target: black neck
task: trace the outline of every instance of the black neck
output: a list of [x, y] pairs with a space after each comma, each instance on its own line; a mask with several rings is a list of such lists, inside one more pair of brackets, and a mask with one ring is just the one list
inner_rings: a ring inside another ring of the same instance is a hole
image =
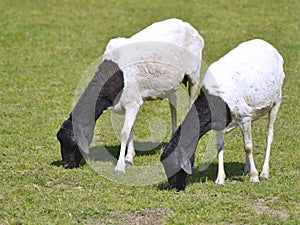
[[[112, 61], [108, 60], [104, 60], [99, 66], [93, 78], [78, 101], [74, 108], [72, 113], [81, 118], [81, 121], [89, 121], [93, 116], [96, 122], [97, 118], [98, 119], [107, 108], [113, 106], [118, 100], [118, 98], [121, 94], [124, 87], [124, 80], [123, 73], [116, 63]], [[72, 120], [72, 117], [70, 116], [69, 120]]]
[[95, 109], [95, 120], [96, 120], [102, 115], [103, 111], [112, 106], [118, 101], [119, 97], [121, 94], [124, 87], [124, 79], [122, 70], [119, 67], [115, 62], [108, 60], [104, 60], [102, 64], [99, 66], [98, 70], [95, 75], [95, 77], [101, 77], [101, 83], [102, 87], [99, 93], [96, 104]]
[[192, 108], [193, 106], [196, 110], [197, 114], [197, 118], [194, 122], [194, 123], [198, 122], [199, 124], [198, 128], [199, 128], [198, 136], [198, 140], [206, 133], [211, 129], [212, 114], [211, 111], [208, 97], [209, 95], [207, 91], [202, 89], [201, 89], [200, 93], [196, 100], [194, 102]]
[[203, 87], [199, 95], [193, 104], [191, 108], [187, 114], [184, 120], [178, 129], [173, 136], [170, 142], [165, 149], [162, 155], [161, 160], [168, 158], [172, 153], [177, 151], [176, 156], [180, 162], [181, 158], [190, 158], [194, 155], [199, 139], [207, 132], [212, 129], [217, 130], [221, 130], [226, 128], [226, 127], [231, 121], [230, 111], [227, 105], [220, 97], [209, 94], [209, 93], [205, 87]]

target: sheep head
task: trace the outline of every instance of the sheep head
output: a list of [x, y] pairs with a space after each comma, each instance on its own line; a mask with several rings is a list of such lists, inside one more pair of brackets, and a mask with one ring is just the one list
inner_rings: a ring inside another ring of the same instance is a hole
[[174, 187], [178, 190], [184, 190], [187, 182], [187, 175], [192, 173], [192, 168], [194, 163], [195, 153], [199, 139], [207, 132], [212, 129], [221, 131], [226, 128], [231, 121], [230, 110], [228, 106], [220, 97], [209, 94], [205, 87], [202, 87], [201, 92], [190, 109], [182, 123], [174, 134], [170, 142], [166, 147], [161, 156], [161, 161], [164, 167], [170, 186]]
[[99, 66], [97, 71], [79, 99], [70, 116], [63, 124], [57, 134], [57, 137], [60, 143], [62, 159], [65, 165], [65, 168], [71, 168], [78, 167], [83, 158], [82, 154], [88, 154], [89, 150], [88, 148], [91, 143], [93, 138], [96, 121], [104, 111], [118, 101], [118, 98], [122, 92], [124, 85], [123, 73], [120, 69], [117, 64], [109, 60], [104, 60]]
[[68, 120], [64, 121], [64, 122], [61, 127], [57, 133], [57, 138], [60, 143], [62, 160], [65, 168], [72, 168], [79, 167], [81, 161], [82, 161], [83, 157], [76, 142], [75, 137], [73, 130], [73, 126], [70, 117]]

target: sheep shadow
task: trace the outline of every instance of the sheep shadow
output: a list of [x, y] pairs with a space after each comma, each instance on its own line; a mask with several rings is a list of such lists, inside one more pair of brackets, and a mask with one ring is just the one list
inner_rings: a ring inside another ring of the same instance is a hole
[[[199, 183], [205, 183], [211, 181], [215, 181], [217, 177], [218, 169], [218, 164], [217, 162], [213, 162], [209, 167], [202, 171], [201, 170], [200, 172], [198, 168], [193, 168], [193, 173], [188, 178], [188, 184]], [[225, 162], [224, 165], [226, 176], [228, 180], [232, 180], [240, 182], [241, 182], [245, 181], [240, 177], [245, 173], [243, 173], [244, 169], [244, 163], [236, 162]]]
[[[111, 161], [116, 163], [119, 157], [120, 151], [120, 145], [109, 146], [105, 145], [99, 145], [94, 147], [90, 148], [90, 152], [87, 156], [88, 159], [92, 161], [102, 161], [104, 162]], [[136, 156], [153, 155], [157, 154], [167, 143], [146, 142], [142, 142], [134, 141], [135, 150]]]
[[[202, 171], [199, 171], [199, 167], [194, 167], [191, 175], [188, 176], [187, 181], [187, 186], [197, 183], [215, 182], [216, 178], [217, 178], [218, 168], [218, 163], [216, 162], [212, 162], [206, 169]], [[226, 162], [228, 163], [224, 163], [225, 171], [227, 179], [228, 180], [230, 180], [238, 182], [244, 182], [244, 179], [240, 176], [243, 176], [244, 167], [245, 163], [235, 162]], [[169, 186], [168, 182], [165, 182], [158, 185], [158, 189], [163, 190], [168, 190], [173, 189]]]
[[64, 165], [62, 160], [57, 160], [50, 163], [51, 166], [62, 167]]
[[[119, 157], [120, 151], [120, 145], [114, 145], [110, 146], [104, 145], [99, 145], [97, 146], [91, 147], [89, 150], [89, 154], [83, 155], [84, 160], [80, 164], [81, 166], [87, 164], [86, 160], [88, 160], [94, 162], [112, 162], [116, 164], [117, 161]], [[168, 144], [165, 142], [161, 143], [155, 142], [142, 142], [134, 141], [136, 156], [153, 155], [157, 154], [157, 152], [161, 151], [162, 148]], [[64, 165], [62, 160], [57, 160], [50, 163], [51, 166], [61, 167]]]

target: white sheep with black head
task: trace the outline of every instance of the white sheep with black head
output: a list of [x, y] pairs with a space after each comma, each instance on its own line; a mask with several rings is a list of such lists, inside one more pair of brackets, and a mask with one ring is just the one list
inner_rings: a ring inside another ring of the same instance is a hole
[[252, 136], [251, 129], [253, 121], [258, 119], [267, 113], [269, 114], [269, 122], [267, 136], [267, 144], [265, 160], [260, 177], [267, 180], [269, 175], [269, 165], [271, 145], [273, 140], [273, 130], [274, 124], [281, 102], [283, 80], [285, 76], [283, 69], [283, 58], [273, 46], [265, 41], [259, 39], [255, 39], [242, 43], [210, 66], [205, 74], [202, 84], [201, 91], [183, 122], [175, 133], [161, 156], [161, 161], [164, 166], [167, 177], [171, 186], [175, 186], [179, 190], [183, 190], [186, 186], [187, 174], [192, 174], [192, 167], [194, 163], [195, 151], [199, 140], [204, 134], [210, 130], [215, 130], [217, 135], [217, 146], [219, 163], [216, 184], [223, 185], [226, 177], [223, 163], [224, 141], [224, 135], [238, 126], [241, 127], [246, 155], [245, 173], [250, 174], [250, 180], [255, 183], [259, 183], [258, 171], [255, 166], [252, 151]]
[[[202, 56], [202, 50], [204, 46], [204, 40], [194, 28], [188, 23], [178, 19], [169, 19], [164, 21], [154, 23], [148, 27], [129, 38], [118, 38], [110, 40], [106, 47], [102, 62], [95, 75], [78, 101], [69, 117], [63, 124], [57, 135], [59, 141], [61, 145], [61, 150], [62, 158], [66, 168], [78, 167], [81, 159], [81, 153], [88, 153], [88, 147], [92, 140], [96, 121], [106, 109], [111, 109], [117, 113], [124, 113], [125, 117], [124, 124], [120, 135], [121, 145], [120, 154], [115, 171], [116, 176], [125, 174], [125, 166], [132, 163], [135, 154], [132, 135], [132, 129], [138, 112], [144, 101], [168, 98], [172, 117], [172, 132], [176, 132], [176, 98], [175, 93], [182, 83], [188, 84], [190, 105], [192, 104], [197, 92], [200, 76], [200, 72]], [[125, 158], [126, 148], [127, 153]]]

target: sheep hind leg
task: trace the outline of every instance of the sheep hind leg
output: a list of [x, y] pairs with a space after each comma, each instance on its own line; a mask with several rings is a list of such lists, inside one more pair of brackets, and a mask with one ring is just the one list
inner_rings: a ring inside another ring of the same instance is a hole
[[125, 113], [125, 118], [123, 128], [122, 128], [120, 137], [121, 141], [121, 146], [119, 158], [117, 164], [115, 168], [115, 176], [120, 176], [125, 175], [126, 172], [125, 171], [126, 166], [125, 159], [126, 148], [134, 122], [135, 122], [136, 116], [140, 107], [140, 105], [138, 104], [136, 104], [131, 107], [126, 108]]
[[245, 159], [245, 160], [244, 175], [248, 175], [250, 172], [250, 166], [249, 157], [247, 153]]
[[246, 157], [246, 161], [248, 157], [249, 162], [246, 162], [246, 166], [247, 168], [247, 163], [249, 163], [250, 169], [249, 173], [250, 179], [251, 182], [259, 184], [258, 172], [255, 166], [254, 160], [252, 152], [253, 147], [252, 146], [252, 134], [251, 123], [251, 119], [244, 120], [241, 126], [243, 134], [244, 142], [244, 148], [247, 155]]
[[198, 88], [198, 83], [193, 82], [189, 79], [188, 89], [189, 91], [189, 106], [191, 107], [197, 94]]
[[128, 144], [127, 153], [125, 159], [126, 166], [127, 165], [133, 165], [133, 159], [135, 155], [134, 145], [132, 131], [130, 133]]
[[168, 98], [169, 102], [170, 109], [171, 113], [172, 125], [172, 133], [173, 135], [176, 131], [177, 127], [177, 108], [176, 110], [177, 104], [177, 98], [175, 93], [171, 93]]
[[264, 180], [268, 180], [269, 170], [269, 165], [271, 146], [273, 141], [274, 131], [274, 125], [278, 111], [279, 111], [280, 103], [280, 102], [276, 104], [275, 104], [271, 110], [269, 114], [269, 120], [267, 138], [267, 147], [266, 152], [265, 159], [262, 171], [260, 175], [260, 178]]
[[224, 152], [224, 134], [217, 132], [216, 133], [217, 144], [218, 156], [218, 173], [217, 178], [215, 182], [215, 184], [220, 185], [224, 185], [226, 177], [225, 171], [224, 168], [224, 162], [223, 158]]

